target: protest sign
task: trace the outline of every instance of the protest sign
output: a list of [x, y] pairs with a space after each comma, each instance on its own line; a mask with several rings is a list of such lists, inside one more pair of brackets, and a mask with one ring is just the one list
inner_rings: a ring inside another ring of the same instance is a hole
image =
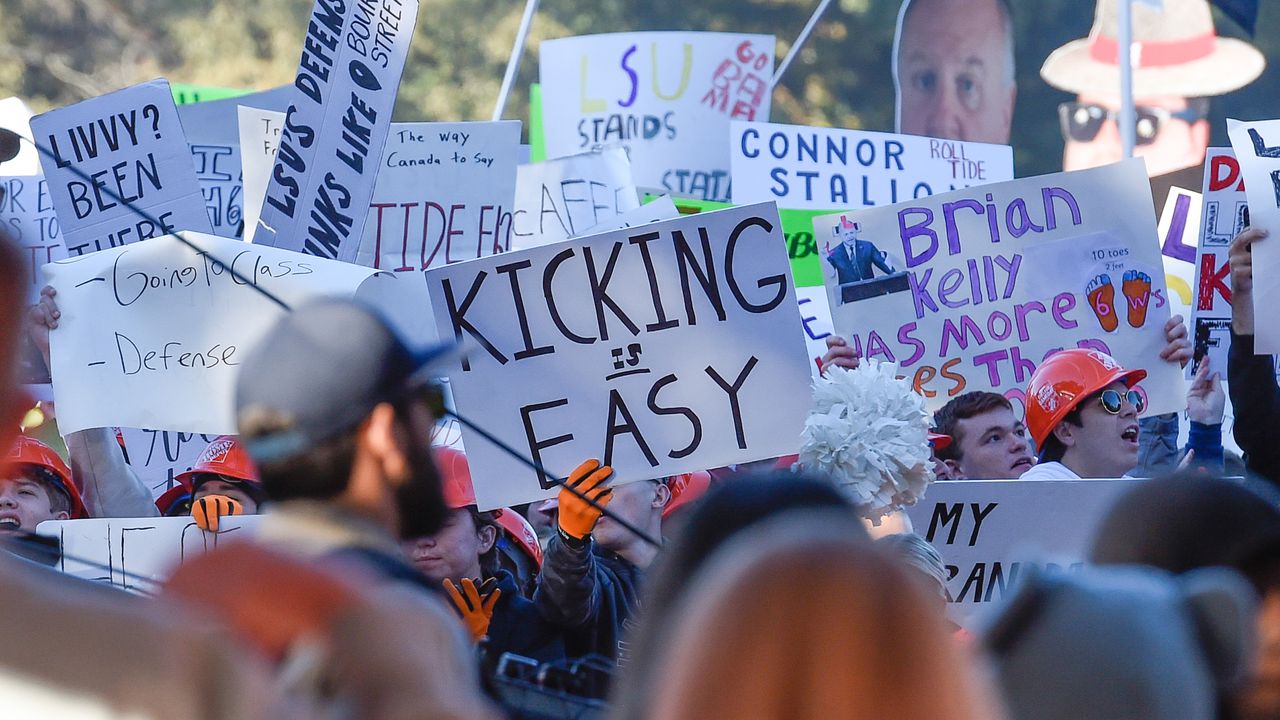
[[54, 567], [61, 572], [84, 579], [101, 582], [126, 590], [154, 593], [165, 579], [183, 563], [218, 548], [219, 543], [242, 541], [256, 534], [262, 520], [260, 515], [242, 515], [221, 518], [218, 533], [204, 532], [188, 517], [172, 517], [85, 519], [41, 522], [36, 529], [36, 534], [59, 539], [63, 555]]
[[1181, 369], [1160, 359], [1169, 307], [1147, 178], [1142, 160], [1132, 160], [1096, 169], [1028, 178], [953, 192], [894, 205], [826, 216], [813, 221], [818, 236], [835, 239], [825, 262], [828, 294], [835, 328], [862, 357], [896, 362], [933, 410], [964, 391], [989, 390], [1003, 394], [1017, 406], [1036, 363], [1065, 346], [1106, 351], [1125, 367], [1146, 369], [1149, 375], [1138, 388], [1146, 393], [1148, 413], [1159, 414], [1184, 408]]
[[362, 265], [399, 272], [419, 271], [439, 265], [487, 256], [510, 249], [520, 127], [519, 121], [456, 123], [394, 123], [382, 156], [378, 178], [356, 261]]
[[[87, 428], [116, 426], [162, 428], [181, 432], [234, 433], [233, 386], [241, 359], [285, 311], [245, 283], [252, 283], [271, 292], [290, 306], [321, 295], [351, 295], [396, 281], [393, 275], [365, 268], [205, 234], [189, 233], [185, 236], [203, 250], [199, 253], [172, 235], [45, 265], [46, 280], [57, 289], [61, 314], [59, 329], [51, 333], [52, 367], [60, 430], [65, 433]], [[245, 280], [231, 277], [232, 268]]]
[[[1250, 226], [1267, 230], [1272, 237], [1280, 237], [1280, 120], [1245, 122], [1228, 119], [1228, 132], [1234, 153], [1240, 167], [1240, 180], [1244, 182], [1250, 217]], [[1259, 242], [1251, 246], [1252, 251], [1255, 352], [1260, 354], [1280, 355], [1280, 313], [1271, 311], [1280, 306], [1280, 242]]]
[[1225, 374], [1231, 339], [1231, 279], [1227, 250], [1232, 239], [1247, 226], [1247, 202], [1240, 168], [1230, 148], [1210, 148], [1207, 153], [1204, 173], [1203, 206], [1195, 266], [1195, 292], [1191, 330], [1194, 351], [1193, 360], [1188, 366], [1188, 377], [1194, 374], [1202, 360], [1208, 356], [1212, 368]]
[[640, 206], [629, 161], [624, 150], [613, 148], [599, 152], [590, 152], [517, 167], [516, 176], [515, 208], [511, 243], [512, 249], [537, 247], [580, 235], [588, 229]]
[[829, 302], [824, 287], [798, 286], [796, 291], [806, 345], [810, 361], [810, 371], [815, 378], [821, 375], [820, 361], [827, 351], [825, 340], [834, 332]]
[[1192, 307], [1197, 237], [1203, 203], [1201, 194], [1178, 187], [1170, 187], [1158, 223], [1158, 234], [1161, 244], [1161, 256], [1165, 276], [1171, 315], [1181, 316], [1185, 322], [1189, 322]]
[[576, 236], [583, 236], [627, 228], [632, 228], [658, 221], [673, 219], [680, 215], [670, 196], [663, 195], [644, 203], [640, 207], [606, 219], [599, 224], [591, 227]]
[[32, 121], [32, 132], [48, 154], [42, 154], [41, 161], [68, 254], [74, 257], [182, 230], [211, 231], [211, 226], [192, 160], [167, 81], [157, 80], [114, 92], [37, 116]]
[[153, 498], [158, 498], [177, 484], [175, 479], [177, 475], [190, 469], [206, 446], [215, 439], [217, 435], [130, 428], [120, 428], [129, 466], [138, 477], [150, 490]]
[[252, 242], [258, 224], [258, 219], [263, 203], [285, 118], [285, 113], [240, 106], [238, 110], [238, 124], [243, 184], [244, 241]]
[[416, 21], [418, 0], [369, 0], [335, 5], [327, 0], [316, 0], [310, 17], [292, 96], [253, 242], [347, 262], [353, 261], [358, 251], [388, 132], [397, 91]]
[[1069, 480], [1032, 480], [950, 481], [931, 484], [926, 498], [906, 509], [914, 531], [931, 543], [940, 554], [946, 567], [950, 617], [965, 626], [975, 615], [1010, 593], [1019, 576], [1034, 568], [1044, 570], [1076, 570], [1084, 565], [1096, 530], [1118, 495], [1144, 481], [1124, 479]]
[[24, 176], [0, 176], [0, 222], [5, 230], [18, 244], [29, 267], [24, 278], [26, 303], [37, 302], [43, 282], [38, 268], [48, 262], [65, 258], [66, 252], [46, 182], [41, 175]]
[[[479, 346], [447, 373], [459, 412], [562, 478], [585, 458], [598, 457], [615, 468], [622, 483], [795, 453], [810, 402], [808, 360], [776, 211], [771, 203], [691, 216], [434, 269], [426, 273], [439, 333]], [[480, 509], [523, 503], [555, 495], [556, 488], [489, 442], [463, 429]]]
[[19, 143], [16, 155], [10, 159], [0, 163], [0, 175], [35, 175], [41, 172], [37, 150], [32, 143], [33, 139], [30, 123], [33, 113], [25, 102], [15, 96], [0, 100], [0, 128], [14, 132], [26, 141]]
[[641, 32], [594, 35], [543, 41], [540, 53], [541, 102], [546, 154], [555, 158], [620, 143], [631, 151], [636, 184], [698, 199], [725, 201], [730, 200], [729, 149], [726, 138], [731, 119], [767, 120], [769, 116], [775, 42], [772, 35], [677, 32]]
[[257, 93], [242, 95], [234, 98], [191, 103], [178, 106], [178, 112], [192, 155], [197, 176], [214, 233], [223, 237], [242, 238], [244, 233], [244, 204], [237, 108], [243, 105], [280, 111], [286, 108], [291, 88], [284, 87]]
[[180, 106], [227, 99], [252, 94], [253, 90], [240, 89], [184, 83], [171, 83], [171, 90], [175, 103]]

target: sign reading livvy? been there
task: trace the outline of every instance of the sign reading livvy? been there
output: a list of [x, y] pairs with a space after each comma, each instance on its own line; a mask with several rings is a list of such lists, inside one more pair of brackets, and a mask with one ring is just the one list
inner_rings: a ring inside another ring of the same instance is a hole
[[639, 201], [628, 158], [622, 149], [614, 149], [580, 154], [533, 164], [520, 165], [517, 169], [512, 249], [521, 249], [549, 244], [582, 234], [589, 229], [638, 208]]
[[675, 32], [643, 32], [595, 35], [543, 41], [540, 56], [542, 104], [547, 156], [559, 157], [621, 143], [631, 150], [636, 182], [642, 187], [661, 188], [672, 194], [719, 201], [730, 200], [728, 129], [731, 120], [768, 120], [776, 39], [770, 35]]
[[[1249, 122], [1228, 120], [1228, 134], [1241, 169], [1241, 179], [1245, 182], [1251, 225], [1268, 231], [1272, 237], [1280, 237], [1280, 120]], [[1253, 289], [1255, 352], [1262, 354], [1280, 355], [1280, 314], [1274, 311], [1280, 305], [1280, 243], [1273, 241], [1252, 244]]]
[[68, 254], [74, 257], [182, 230], [212, 231], [191, 156], [167, 81], [157, 80], [100, 96], [37, 116], [31, 123], [36, 142], [49, 152], [40, 157]]
[[[613, 466], [623, 483], [795, 453], [810, 402], [808, 361], [776, 207], [766, 203], [695, 215], [435, 269], [426, 273], [439, 334], [473, 344], [475, 349], [448, 373], [458, 412], [562, 478], [585, 458], [596, 457]], [[483, 438], [463, 430], [479, 506], [484, 510], [553, 496], [557, 488]]]
[[1123, 366], [1149, 371], [1139, 390], [1146, 390], [1148, 413], [1173, 412], [1185, 406], [1180, 367], [1159, 358], [1169, 313], [1162, 263], [1145, 171], [1139, 159], [1091, 170], [1054, 174], [977, 187], [888, 206], [816, 218], [814, 231], [834, 241], [824, 261], [834, 326], [863, 357], [895, 362], [934, 409], [962, 392], [984, 389], [1001, 393], [1016, 404], [1025, 402], [1024, 390], [1036, 365], [1053, 352], [1071, 346], [1106, 352]]
[[294, 87], [293, 101], [288, 111], [253, 242], [348, 262], [353, 261], [358, 251], [403, 68], [416, 22], [418, 0], [375, 0], [344, 3], [316, 0], [310, 17]]

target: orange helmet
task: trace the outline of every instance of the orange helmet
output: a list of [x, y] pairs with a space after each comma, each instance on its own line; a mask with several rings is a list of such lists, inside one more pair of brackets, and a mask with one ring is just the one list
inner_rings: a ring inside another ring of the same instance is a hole
[[25, 435], [18, 435], [3, 462], [6, 468], [28, 465], [44, 468], [53, 476], [62, 492], [69, 498], [71, 509], [69, 514], [72, 519], [88, 517], [78, 488], [72, 481], [70, 469], [60, 456], [49, 446], [35, 439]]
[[1112, 383], [1121, 382], [1131, 388], [1147, 376], [1146, 370], [1126, 370], [1110, 356], [1097, 350], [1069, 349], [1054, 353], [1037, 367], [1030, 380], [1026, 394], [1026, 423], [1036, 444], [1037, 453], [1042, 450], [1053, 429], [1087, 396], [1104, 389]]
[[432, 447], [433, 453], [441, 481], [443, 495], [447, 507], [451, 509], [460, 509], [477, 504], [466, 456], [463, 452], [447, 447]]
[[662, 518], [666, 519], [678, 509], [691, 504], [703, 496], [709, 488], [711, 483], [711, 474], [705, 471], [697, 471], [697, 472], [675, 475], [668, 480], [667, 485], [671, 492], [671, 498], [662, 512]]
[[541, 568], [543, 560], [543, 552], [534, 529], [525, 518], [515, 511], [508, 508], [496, 510], [493, 516], [498, 525], [502, 528], [509, 539], [528, 556], [533, 559], [537, 567]]
[[204, 474], [219, 475], [230, 479], [260, 485], [260, 479], [256, 468], [236, 436], [222, 435], [210, 442], [200, 454], [192, 468], [175, 476], [177, 482], [194, 487], [196, 476]]

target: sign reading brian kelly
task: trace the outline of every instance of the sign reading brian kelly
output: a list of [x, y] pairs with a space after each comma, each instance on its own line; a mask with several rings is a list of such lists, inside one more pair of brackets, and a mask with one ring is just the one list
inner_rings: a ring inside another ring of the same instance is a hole
[[[598, 458], [615, 468], [619, 482], [641, 480], [795, 453], [810, 401], [807, 353], [776, 205], [766, 203], [689, 216], [432, 269], [426, 273], [439, 334], [472, 344], [474, 350], [448, 373], [458, 412], [562, 478], [586, 458]], [[480, 509], [525, 503], [554, 495], [557, 488], [489, 442], [463, 429]]]

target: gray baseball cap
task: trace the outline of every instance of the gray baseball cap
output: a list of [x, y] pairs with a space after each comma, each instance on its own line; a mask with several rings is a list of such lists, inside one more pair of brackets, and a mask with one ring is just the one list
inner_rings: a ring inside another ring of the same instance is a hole
[[255, 463], [267, 463], [287, 459], [357, 426], [379, 403], [394, 400], [431, 383], [432, 371], [453, 354], [453, 344], [441, 344], [418, 349], [410, 348], [372, 307], [347, 299], [321, 299], [296, 308], [283, 317], [247, 355], [242, 363], [236, 389], [237, 422], [243, 444]]

